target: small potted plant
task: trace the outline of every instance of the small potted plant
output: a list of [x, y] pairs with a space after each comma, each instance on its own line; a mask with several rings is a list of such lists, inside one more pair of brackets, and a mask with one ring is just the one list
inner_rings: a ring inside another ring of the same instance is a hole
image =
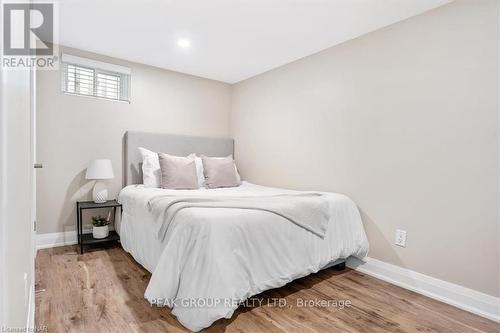
[[108, 237], [109, 235], [110, 213], [107, 218], [105, 218], [101, 216], [96, 216], [92, 217], [93, 233], [93, 238], [100, 239], [102, 239]]

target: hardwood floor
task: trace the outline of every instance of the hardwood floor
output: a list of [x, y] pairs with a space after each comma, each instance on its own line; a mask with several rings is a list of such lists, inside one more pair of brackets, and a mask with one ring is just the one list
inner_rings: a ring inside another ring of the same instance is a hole
[[[203, 332], [398, 332], [500, 332], [500, 325], [488, 320], [349, 269], [339, 272], [332, 269], [328, 269], [293, 282], [281, 288], [268, 291], [254, 298], [263, 302], [252, 307], [240, 307], [230, 320], [220, 320]], [[96, 250], [78, 255], [74, 246], [68, 246], [38, 251], [36, 263], [36, 324], [47, 327], [49, 332], [186, 332], [167, 308], [153, 307], [142, 297], [151, 275], [119, 247]], [[348, 300], [353, 304], [348, 307], [298, 307], [301, 300]], [[276, 297], [286, 300], [286, 307], [280, 307], [275, 301]]]

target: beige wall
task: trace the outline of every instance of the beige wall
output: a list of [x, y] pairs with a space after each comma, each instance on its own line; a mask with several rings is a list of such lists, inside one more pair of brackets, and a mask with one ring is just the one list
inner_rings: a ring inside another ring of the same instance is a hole
[[116, 179], [109, 182], [110, 196], [114, 199], [122, 186], [122, 135], [128, 130], [140, 130], [206, 136], [229, 136], [230, 85], [223, 83], [142, 65], [99, 56], [65, 48], [68, 53], [131, 67], [132, 72], [131, 89], [131, 104], [63, 94], [61, 90], [60, 71], [37, 71], [38, 160], [45, 166], [37, 175], [38, 233], [62, 232], [75, 229], [75, 200], [90, 199], [92, 183], [85, 180], [85, 170], [89, 161], [96, 158], [111, 158]]
[[[361, 210], [371, 246], [369, 256], [499, 297], [499, 163], [498, 66], [498, 1], [478, 0], [456, 2], [340, 45], [235, 85], [232, 97], [232, 132], [235, 138], [237, 162], [244, 178], [257, 183], [301, 189], [313, 189], [342, 192], [353, 198]], [[407, 248], [394, 246], [394, 234], [397, 227], [408, 231]]]

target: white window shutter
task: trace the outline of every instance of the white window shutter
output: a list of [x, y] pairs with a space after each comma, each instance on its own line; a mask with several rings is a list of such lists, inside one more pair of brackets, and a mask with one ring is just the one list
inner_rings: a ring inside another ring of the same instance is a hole
[[95, 97], [113, 100], [130, 102], [130, 69], [125, 67], [92, 60], [74, 56], [63, 54], [62, 59], [62, 91], [69, 94]]

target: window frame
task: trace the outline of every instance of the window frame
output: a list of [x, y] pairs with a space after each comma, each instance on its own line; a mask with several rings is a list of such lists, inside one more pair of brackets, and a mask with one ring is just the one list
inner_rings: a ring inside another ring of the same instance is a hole
[[[131, 99], [130, 87], [131, 85], [131, 72], [128, 68], [116, 65], [79, 57], [63, 54], [61, 57], [61, 89], [62, 93], [69, 95], [85, 97], [106, 100], [131, 104]], [[77, 83], [76, 76], [75, 74], [75, 87], [70, 92], [69, 85], [69, 66], [73, 66], [76, 68], [81, 68], [85, 70], [92, 71], [92, 94], [83, 94], [77, 91], [76, 87]], [[103, 94], [99, 95], [99, 75], [110, 76], [117, 77], [119, 82], [117, 86], [118, 92], [117, 98], [109, 97]]]

